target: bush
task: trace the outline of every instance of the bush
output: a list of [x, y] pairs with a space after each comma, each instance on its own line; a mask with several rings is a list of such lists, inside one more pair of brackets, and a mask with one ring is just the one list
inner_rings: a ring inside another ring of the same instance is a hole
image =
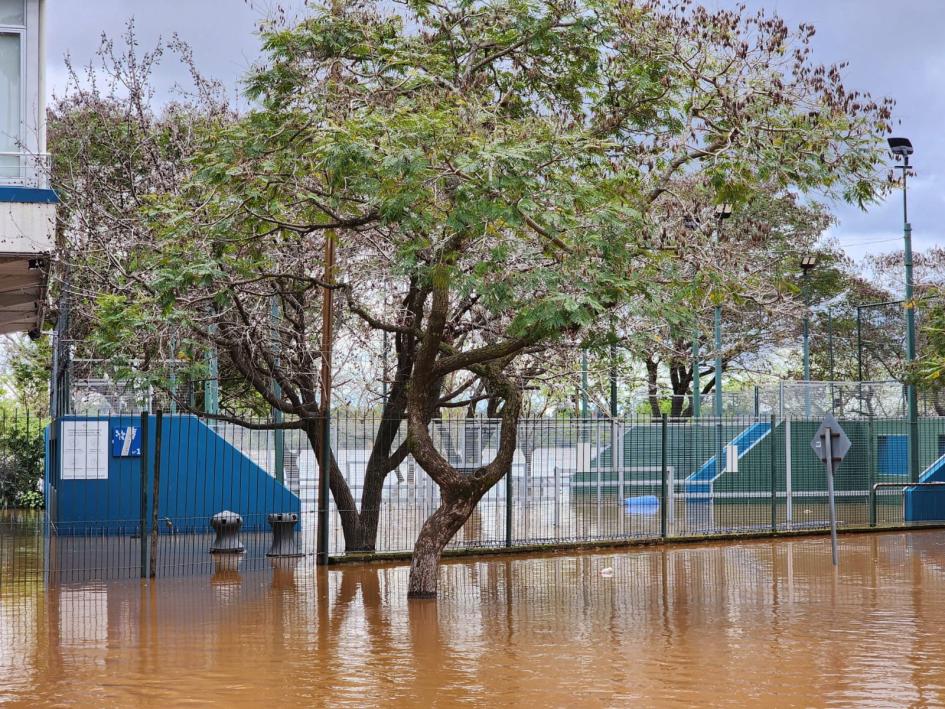
[[39, 486], [44, 472], [44, 424], [34, 418], [30, 426], [26, 427], [26, 418], [5, 416], [3, 420], [4, 425], [0, 426], [0, 508], [11, 507], [42, 508], [43, 504], [43, 496]]
[[22, 509], [42, 509], [44, 506], [44, 498], [43, 493], [38, 490], [29, 490], [20, 493], [17, 497], [15, 506]]

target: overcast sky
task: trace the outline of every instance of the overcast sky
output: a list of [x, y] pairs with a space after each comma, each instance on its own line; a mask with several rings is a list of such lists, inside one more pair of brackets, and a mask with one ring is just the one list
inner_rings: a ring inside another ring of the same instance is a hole
[[[917, 177], [910, 182], [910, 213], [916, 249], [945, 243], [945, 139], [945, 0], [744, 0], [751, 7], [777, 12], [793, 25], [803, 21], [813, 23], [818, 30], [814, 41], [817, 62], [850, 61], [845, 77], [848, 86], [895, 98], [897, 131], [913, 140]], [[258, 55], [257, 22], [279, 2], [271, 0], [48, 0], [47, 69], [50, 92], [62, 88], [65, 77], [63, 57], [67, 52], [77, 64], [87, 63], [93, 56], [101, 34], [120, 35], [127, 20], [133, 17], [142, 49], [153, 45], [159, 36], [167, 38], [176, 32], [192, 46], [197, 64], [206, 75], [219, 79], [236, 93], [241, 76]], [[853, 257], [901, 248], [901, 194], [865, 212], [841, 204], [835, 208], [841, 223], [832, 231]], [[175, 83], [188, 83], [183, 67], [167, 61], [158, 70], [157, 87], [166, 94]], [[705, 0], [709, 7], [733, 5], [734, 0]], [[281, 3], [297, 10], [303, 0], [289, 0]]]

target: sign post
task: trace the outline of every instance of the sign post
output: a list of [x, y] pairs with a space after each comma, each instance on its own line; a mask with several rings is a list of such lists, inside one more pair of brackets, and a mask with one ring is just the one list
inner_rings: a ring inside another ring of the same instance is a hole
[[826, 468], [829, 513], [830, 517], [832, 560], [834, 566], [838, 566], [838, 553], [836, 511], [833, 475], [835, 467], [844, 459], [851, 446], [850, 440], [832, 414], [827, 413], [810, 444]]

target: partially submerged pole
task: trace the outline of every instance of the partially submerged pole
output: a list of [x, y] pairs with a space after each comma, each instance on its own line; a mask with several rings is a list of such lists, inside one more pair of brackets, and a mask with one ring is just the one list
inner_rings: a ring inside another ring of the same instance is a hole
[[833, 442], [834, 432], [828, 427], [824, 434], [824, 448], [826, 460], [825, 462], [827, 475], [828, 499], [830, 522], [831, 542], [832, 562], [834, 566], [838, 565], [837, 527], [833, 473]]
[[316, 557], [316, 564], [321, 565], [328, 565], [329, 484], [331, 457], [331, 432], [332, 342], [333, 338], [332, 327], [334, 260], [334, 233], [329, 230], [325, 235], [324, 259], [325, 267], [325, 284], [322, 305], [321, 376], [321, 399], [320, 403], [322, 432], [322, 446], [318, 485], [318, 511]]
[[151, 519], [151, 530], [149, 572], [149, 578], [156, 578], [158, 550], [158, 540], [159, 528], [158, 524], [160, 475], [161, 463], [162, 428], [163, 411], [157, 410], [155, 417], [155, 447], [153, 477]]

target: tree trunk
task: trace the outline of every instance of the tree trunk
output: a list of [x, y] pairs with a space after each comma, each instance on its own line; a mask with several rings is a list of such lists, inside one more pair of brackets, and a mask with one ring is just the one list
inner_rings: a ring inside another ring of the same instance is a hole
[[[360, 518], [355, 501], [345, 480], [338, 466], [333, 451], [330, 451], [329, 480], [330, 493], [335, 502], [341, 520], [343, 536], [345, 540], [346, 550], [357, 537]], [[304, 431], [315, 454], [320, 476], [323, 463], [322, 451], [323, 447], [321, 419], [314, 419], [307, 422]]]
[[650, 357], [645, 362], [648, 386], [648, 397], [651, 410], [651, 416], [654, 418], [661, 418], [660, 404], [658, 394], [658, 363]]
[[388, 473], [375, 468], [369, 463], [365, 472], [364, 484], [357, 532], [354, 539], [346, 541], [346, 551], [363, 552], [372, 552], [376, 550], [378, 527], [383, 494], [383, 489]]
[[442, 552], [448, 542], [464, 524], [475, 508], [482, 493], [476, 494], [470, 489], [455, 492], [453, 496], [444, 498], [437, 510], [426, 520], [415, 543], [410, 569], [408, 588], [408, 598], [420, 599], [436, 597], [438, 589], [438, 570]]
[[[690, 387], [692, 376], [691, 370], [689, 366], [680, 362], [673, 362], [670, 367], [671, 382], [673, 393], [673, 397], [670, 415], [671, 418], [679, 418], [687, 414], [684, 408], [687, 399], [687, 395], [691, 395]], [[691, 407], [688, 413], [691, 417]]]
[[402, 461], [406, 456], [405, 452], [392, 451], [399, 430], [402, 424], [401, 417], [403, 413], [402, 390], [394, 392], [398, 401], [389, 400], [375, 436], [371, 454], [366, 464], [358, 526], [355, 538], [351, 540], [346, 540], [346, 551], [371, 552], [376, 551], [378, 526], [385, 482], [388, 476]]
[[[408, 444], [415, 459], [440, 488], [442, 501], [439, 507], [423, 524], [414, 547], [408, 586], [408, 598], [434, 598], [438, 588], [438, 567], [443, 548], [469, 517], [482, 495], [504, 476], [510, 473], [516, 447], [521, 400], [520, 392], [516, 383], [503, 374], [498, 363], [486, 363], [476, 368], [490, 396], [503, 400], [498, 448], [495, 459], [470, 473], [462, 473], [441, 454], [430, 435], [426, 414], [435, 403], [433, 397], [438, 391], [428, 386], [449, 371], [444, 367], [437, 373], [438, 357], [446, 327], [449, 299], [448, 278], [435, 279], [426, 332], [418, 352], [408, 395]], [[455, 370], [469, 366], [454, 361]]]

